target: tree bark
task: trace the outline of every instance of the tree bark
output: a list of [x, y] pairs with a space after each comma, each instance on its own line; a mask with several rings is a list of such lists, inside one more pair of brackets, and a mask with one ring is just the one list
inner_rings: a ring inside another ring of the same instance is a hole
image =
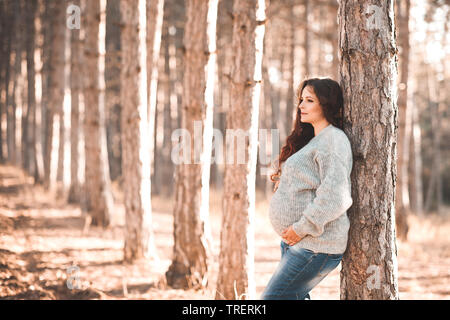
[[396, 102], [397, 59], [396, 37], [393, 18], [394, 14], [392, 0], [375, 4], [370, 1], [341, 0], [339, 11], [339, 53], [341, 84], [344, 94], [344, 130], [352, 143], [354, 159], [351, 178], [353, 204], [349, 211], [350, 225], [348, 244], [342, 263], [341, 276], [341, 299], [398, 299], [397, 250], [395, 234], [395, 206], [397, 135], [398, 112]]
[[121, 36], [120, 15], [120, 0], [107, 0], [106, 31], [106, 46], [105, 69], [105, 82], [106, 86], [105, 97], [106, 121], [108, 155], [110, 171], [110, 176], [113, 181], [119, 178], [122, 174], [121, 169], [121, 124], [120, 126], [121, 118], [120, 91], [121, 90], [120, 75]]
[[152, 225], [152, 211], [150, 197], [151, 192], [150, 175], [150, 165], [149, 140], [154, 138], [149, 136], [147, 101], [147, 59], [146, 54], [147, 50], [146, 39], [146, 0], [123, 0], [120, 5], [122, 16], [122, 59], [121, 78], [122, 88], [121, 93], [122, 115], [122, 163], [124, 198], [126, 217], [124, 252], [124, 262], [131, 262], [143, 258], [156, 258], [156, 253]]
[[27, 64], [27, 86], [28, 92], [27, 96], [28, 104], [26, 116], [27, 130], [24, 130], [23, 134], [25, 138], [25, 143], [24, 166], [30, 175], [36, 176], [37, 165], [35, 132], [36, 124], [36, 99], [35, 80], [36, 76], [35, 71], [35, 45], [36, 29], [35, 25], [36, 23], [35, 19], [37, 10], [37, 0], [30, 0], [25, 3], [28, 23], [26, 26], [27, 28], [26, 54]]
[[[234, 156], [237, 150], [241, 152], [236, 155], [238, 161], [244, 157], [245, 163], [237, 163], [233, 158], [231, 163], [227, 161], [225, 169], [221, 242], [219, 261], [219, 273], [216, 292], [216, 299], [237, 299], [245, 296], [246, 299], [254, 299], [255, 294], [254, 271], [254, 228], [255, 194], [255, 174], [257, 155], [259, 101], [262, 77], [262, 67], [263, 45], [265, 26], [265, 0], [235, 0], [233, 7], [233, 33], [232, 44], [233, 54], [230, 81], [230, 107], [227, 117], [227, 129], [236, 130], [235, 133], [244, 131], [244, 137], [238, 133], [238, 148], [234, 148], [234, 136], [227, 134], [227, 148], [227, 160]], [[248, 136], [248, 142], [240, 146]], [[233, 151], [230, 156], [229, 151]]]
[[65, 32], [66, 28], [65, 19], [65, 1], [56, 1], [50, 5], [49, 13], [53, 23], [50, 33], [51, 38], [51, 53], [49, 63], [49, 84], [47, 90], [49, 97], [48, 104], [46, 110], [46, 141], [44, 163], [45, 167], [44, 184], [46, 188], [53, 188], [55, 183], [57, 166], [54, 157], [54, 152], [56, 136], [53, 128], [55, 115], [63, 106], [65, 78], [64, 80], [65, 44]]
[[110, 214], [113, 207], [113, 201], [110, 183], [108, 162], [106, 146], [106, 136], [104, 116], [105, 101], [104, 97], [105, 93], [104, 71], [105, 61], [105, 20], [106, 0], [86, 0], [85, 25], [86, 25], [85, 40], [85, 68], [84, 72], [85, 76], [84, 80], [85, 110], [84, 124], [85, 144], [85, 177], [86, 207], [91, 219], [91, 224], [95, 226], [100, 226], [107, 227], [110, 223]]
[[[188, 162], [177, 164], [176, 173], [176, 201], [174, 211], [174, 247], [172, 264], [166, 274], [167, 282], [170, 286], [183, 288], [192, 287], [203, 287], [207, 285], [211, 260], [211, 237], [209, 225], [209, 185], [213, 127], [214, 87], [216, 56], [216, 28], [218, 1], [214, 0], [203, 1], [195, 0], [188, 0], [187, 5], [187, 21], [184, 35], [185, 57], [183, 106], [182, 111], [182, 128], [189, 133], [188, 138], [193, 137], [194, 144], [185, 144], [183, 151], [188, 152], [193, 156]], [[195, 127], [196, 123], [201, 125], [200, 130]], [[187, 150], [187, 145], [193, 146]]]
[[[70, 63], [70, 79], [71, 101], [71, 127], [70, 125], [71, 165], [71, 182], [68, 194], [68, 203], [78, 203], [80, 200], [80, 183], [78, 175], [79, 165], [79, 142], [80, 138], [79, 134], [80, 126], [80, 118], [79, 109], [81, 90], [82, 75], [80, 71], [82, 67], [81, 57], [80, 33], [80, 29], [74, 29], [70, 31], [70, 44], [71, 48]], [[76, 6], [80, 7], [80, 0], [76, 0], [72, 2]]]
[[409, 158], [406, 153], [406, 144], [409, 143], [409, 136], [406, 135], [406, 122], [409, 105], [407, 100], [408, 94], [408, 78], [409, 56], [410, 49], [409, 40], [409, 22], [410, 0], [397, 0], [398, 19], [399, 23], [398, 27], [399, 35], [399, 45], [401, 49], [400, 60], [400, 77], [398, 103], [399, 114], [397, 150], [397, 177], [396, 200], [396, 221], [397, 235], [400, 239], [407, 240], [408, 230], [409, 228], [407, 219], [409, 210], [408, 177], [407, 171]]
[[310, 28], [308, 19], [309, 19], [311, 4], [310, 5], [310, 0], [304, 0], [304, 12], [303, 16], [304, 24], [304, 41], [303, 45], [304, 53], [304, 73], [305, 77], [310, 77], [311, 70], [310, 61], [311, 61], [310, 54], [310, 49], [309, 28]]

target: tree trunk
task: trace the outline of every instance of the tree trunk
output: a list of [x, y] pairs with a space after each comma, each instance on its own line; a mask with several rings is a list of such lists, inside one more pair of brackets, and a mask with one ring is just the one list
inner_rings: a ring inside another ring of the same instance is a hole
[[297, 109], [294, 100], [295, 95], [294, 82], [294, 73], [295, 51], [295, 34], [296, 16], [294, 12], [294, 6], [292, 5], [290, 9], [289, 20], [289, 38], [287, 49], [288, 71], [288, 87], [286, 101], [286, 120], [283, 127], [285, 127], [287, 135], [289, 135], [293, 126], [296, 113]]
[[328, 7], [329, 9], [329, 14], [331, 22], [331, 29], [328, 30], [331, 36], [332, 55], [332, 59], [331, 75], [334, 80], [339, 81], [339, 66], [338, 53], [339, 49], [338, 44], [338, 33], [335, 31], [338, 30], [338, 26], [337, 17], [339, 5], [337, 1], [332, 0]]
[[3, 98], [4, 85], [5, 81], [4, 72], [6, 66], [5, 62], [9, 63], [9, 52], [7, 52], [8, 41], [7, 34], [8, 22], [8, 18], [9, 10], [7, 1], [2, 1], [0, 4], [0, 58], [3, 63], [0, 64], [0, 163], [4, 163], [3, 144], [3, 112], [5, 104]]
[[[80, 30], [75, 28], [76, 29], [70, 30], [71, 51], [70, 72], [71, 106], [71, 124], [70, 128], [71, 162], [71, 172], [71, 182], [68, 194], [68, 203], [79, 203], [80, 199], [80, 183], [78, 175], [79, 165], [79, 138], [80, 140], [79, 132], [80, 128], [79, 115], [79, 107], [80, 101], [82, 76], [81, 72], [82, 65], [81, 61]], [[76, 0], [72, 2], [76, 6], [80, 7], [80, 0]]]
[[152, 225], [152, 211], [150, 197], [151, 193], [149, 140], [153, 138], [148, 136], [147, 83], [146, 32], [146, 0], [129, 0], [121, 2], [122, 24], [122, 59], [121, 78], [122, 88], [121, 93], [122, 115], [122, 163], [124, 198], [126, 214], [126, 221], [124, 251], [124, 262], [131, 262], [143, 258], [157, 257], [154, 241]]
[[412, 210], [418, 214], [419, 216], [423, 215], [423, 193], [422, 170], [421, 136], [421, 130], [419, 122], [418, 107], [414, 100], [416, 99], [412, 99], [411, 108], [411, 131], [412, 129], [410, 144], [410, 154], [409, 156], [411, 160], [410, 165], [410, 171], [409, 176], [413, 178], [410, 181], [411, 188], [410, 190], [411, 200], [411, 204]]
[[[233, 7], [233, 34], [232, 43], [233, 55], [230, 82], [230, 106], [227, 118], [227, 128], [244, 134], [238, 134], [238, 148], [234, 148], [234, 136], [227, 133], [227, 146], [233, 146], [226, 149], [227, 160], [233, 158], [231, 163], [227, 162], [225, 169], [222, 229], [219, 262], [219, 271], [216, 295], [216, 299], [237, 299], [245, 296], [246, 299], [254, 299], [255, 293], [254, 270], [254, 228], [255, 194], [255, 174], [257, 155], [259, 104], [262, 77], [261, 73], [262, 69], [263, 43], [265, 27], [265, 0], [235, 0]], [[248, 135], [248, 143], [243, 143], [246, 138]], [[235, 162], [235, 152], [239, 162]], [[241, 164], [242, 157], [245, 162]]]
[[[147, 2], [146, 12], [147, 16], [147, 86], [147, 92], [148, 114], [147, 118], [149, 122], [148, 126], [149, 130], [150, 144], [150, 168], [153, 168], [155, 164], [155, 152], [156, 140], [152, 138], [156, 136], [156, 123], [157, 101], [158, 91], [157, 87], [158, 83], [159, 66], [158, 62], [160, 57], [161, 41], [162, 27], [164, 12], [164, 0], [153, 0]], [[153, 171], [156, 177], [156, 170]]]
[[37, 9], [37, 0], [30, 0], [25, 3], [28, 24], [26, 26], [27, 30], [26, 37], [27, 35], [26, 47], [27, 69], [27, 74], [28, 104], [26, 116], [27, 131], [24, 130], [23, 134], [25, 138], [25, 143], [24, 166], [30, 175], [36, 176], [37, 165], [35, 132], [36, 118], [36, 99], [35, 80], [36, 76], [35, 71], [35, 37], [36, 33], [35, 20]]
[[310, 14], [310, 6], [311, 8], [310, 0], [304, 0], [304, 15], [303, 13], [304, 39], [303, 47], [304, 51], [304, 73], [305, 77], [310, 77], [311, 70], [310, 61], [312, 60], [310, 57], [310, 49], [309, 28], [310, 28], [308, 19]]
[[407, 97], [408, 91], [408, 72], [410, 47], [409, 42], [409, 29], [408, 24], [409, 22], [410, 0], [397, 0], [397, 7], [399, 26], [398, 24], [399, 40], [399, 45], [401, 49], [400, 62], [400, 77], [398, 101], [398, 107], [399, 111], [398, 118], [397, 164], [397, 177], [396, 200], [396, 220], [397, 236], [403, 240], [407, 240], [408, 228], [407, 218], [409, 210], [408, 179], [407, 169], [408, 165], [408, 158], [405, 153], [405, 149], [406, 143], [409, 143], [409, 137], [406, 136], [406, 118], [408, 111]]
[[352, 142], [354, 159], [352, 174], [352, 191], [353, 205], [349, 210], [350, 226], [348, 244], [342, 263], [341, 276], [341, 299], [398, 299], [397, 266], [397, 250], [395, 234], [395, 206], [397, 135], [398, 110], [396, 105], [397, 53], [392, 0], [381, 3], [381, 7], [368, 1], [341, 0], [339, 11], [339, 54], [341, 83], [346, 103], [344, 111], [344, 130]]
[[120, 17], [120, 0], [107, 0], [106, 31], [106, 47], [105, 70], [105, 81], [106, 85], [105, 98], [106, 122], [107, 137], [108, 155], [111, 180], [115, 180], [121, 176], [121, 135], [121, 128], [120, 124], [121, 120], [120, 89], [121, 91], [120, 74], [120, 63], [121, 47], [120, 38], [121, 34]]
[[17, 105], [17, 94], [18, 82], [21, 71], [22, 49], [23, 40], [22, 39], [23, 34], [20, 21], [20, 17], [22, 13], [22, 9], [21, 7], [22, 1], [14, 1], [12, 6], [14, 18], [12, 44], [11, 57], [14, 52], [14, 60], [11, 61], [11, 77], [10, 81], [11, 87], [11, 93], [8, 89], [7, 116], [7, 142], [8, 158], [9, 162], [16, 165], [20, 163], [20, 153], [17, 152], [17, 141], [16, 137], [17, 123], [16, 113]]
[[[190, 147], [191, 143], [185, 144], [183, 151], [194, 155], [187, 162], [177, 164], [176, 181], [176, 201], [174, 211], [174, 247], [172, 264], [166, 274], [167, 283], [175, 288], [201, 287], [207, 284], [211, 260], [211, 238], [209, 226], [209, 183], [212, 146], [215, 66], [216, 62], [216, 28], [218, 1], [214, 0], [203, 1], [195, 0], [188, 0], [187, 5], [187, 21], [184, 35], [185, 57], [183, 106], [182, 113], [182, 128], [188, 132], [188, 138], [193, 137], [194, 144]], [[197, 129], [196, 125], [200, 124], [201, 128]], [[187, 143], [183, 138], [182, 143]]]
[[88, 0], [86, 3], [86, 10], [83, 14], [86, 16], [85, 51], [85, 88], [84, 92], [85, 96], [85, 111], [84, 123], [85, 145], [85, 177], [86, 207], [91, 219], [92, 225], [107, 227], [110, 223], [110, 214], [113, 207], [113, 201], [111, 192], [106, 144], [106, 134], [104, 118], [105, 98], [104, 100], [105, 90], [104, 74], [105, 58], [105, 20], [106, 0]]
[[64, 76], [65, 48], [65, 33], [66, 29], [65, 24], [65, 1], [56, 1], [51, 4], [49, 13], [52, 20], [51, 40], [51, 54], [49, 62], [50, 74], [48, 91], [49, 97], [46, 113], [46, 145], [44, 161], [45, 169], [45, 179], [44, 183], [46, 188], [53, 188], [56, 177], [56, 172], [57, 168], [56, 163], [57, 159], [54, 159], [55, 152], [54, 152], [56, 136], [56, 132], [54, 132], [54, 116], [63, 106], [65, 81]]
[[[436, 212], [439, 214], [442, 199], [441, 198], [441, 161], [440, 138], [440, 125], [439, 102], [439, 91], [437, 87], [436, 80], [437, 76], [432, 69], [428, 68], [426, 71], [426, 79], [428, 86], [429, 106], [428, 110], [431, 119], [430, 128], [432, 128], [432, 139], [431, 152], [433, 156], [432, 159], [432, 166], [425, 201], [425, 211], [429, 212], [436, 208]], [[437, 200], [434, 207], [433, 203], [433, 199]]]

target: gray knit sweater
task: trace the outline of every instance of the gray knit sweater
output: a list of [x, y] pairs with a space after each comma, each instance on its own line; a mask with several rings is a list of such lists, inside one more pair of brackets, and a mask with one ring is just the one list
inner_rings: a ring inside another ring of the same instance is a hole
[[351, 145], [347, 135], [340, 129], [330, 124], [310, 140], [307, 145], [289, 157], [282, 165], [282, 170], [279, 185], [270, 202], [269, 214], [272, 225], [277, 233], [281, 235], [282, 231], [292, 225], [294, 230], [303, 239], [293, 246], [308, 249], [316, 252], [336, 254], [344, 253], [346, 249], [350, 224], [347, 213], [352, 204], [350, 175], [353, 165]]

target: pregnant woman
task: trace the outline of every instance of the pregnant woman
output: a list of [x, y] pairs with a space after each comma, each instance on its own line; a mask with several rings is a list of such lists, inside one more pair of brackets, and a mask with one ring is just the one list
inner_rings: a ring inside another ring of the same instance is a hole
[[352, 204], [350, 176], [353, 162], [350, 141], [342, 129], [343, 98], [342, 89], [336, 81], [326, 78], [312, 78], [302, 82], [298, 89], [298, 105], [294, 127], [280, 153], [277, 172], [271, 176], [271, 180], [276, 182], [275, 191], [270, 202], [269, 216], [274, 230], [281, 236], [281, 261], [260, 298], [265, 299], [301, 300], [311, 298], [308, 292], [338, 266], [346, 249], [350, 223], [346, 213]]

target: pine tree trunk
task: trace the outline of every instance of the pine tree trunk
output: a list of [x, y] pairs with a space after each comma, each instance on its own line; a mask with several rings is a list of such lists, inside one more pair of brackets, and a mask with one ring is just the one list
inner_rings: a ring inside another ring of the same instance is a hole
[[[58, 108], [59, 125], [58, 140], [58, 158], [56, 179], [57, 183], [57, 197], [65, 197], [67, 189], [67, 182], [64, 178], [65, 166], [65, 161], [66, 147], [68, 143], [66, 136], [67, 136], [67, 130], [65, 124], [65, 119], [69, 117], [65, 109], [64, 102], [64, 98], [66, 94], [66, 90], [69, 88], [70, 80], [70, 63], [68, 53], [70, 49], [70, 29], [66, 27], [64, 30], [64, 58], [63, 75], [64, 79], [63, 96], [63, 102]], [[63, 1], [64, 3], [64, 12], [66, 12], [67, 1]]]
[[412, 131], [410, 143], [411, 143], [410, 150], [410, 171], [409, 176], [413, 179], [410, 179], [410, 186], [411, 204], [412, 210], [416, 212], [419, 216], [423, 215], [423, 193], [422, 170], [421, 138], [421, 130], [418, 117], [418, 108], [417, 104], [413, 102], [411, 105], [411, 121]]
[[9, 56], [9, 52], [6, 52], [7, 46], [7, 33], [6, 33], [8, 18], [7, 19], [8, 9], [8, 1], [1, 1], [0, 4], [0, 61], [4, 62], [0, 64], [0, 163], [4, 163], [3, 144], [3, 109], [4, 111], [3, 89], [5, 78], [3, 75], [6, 64], [5, 62], [10, 60], [5, 57]]
[[[80, 137], [79, 132], [80, 128], [79, 109], [81, 90], [82, 73], [80, 72], [82, 67], [81, 60], [82, 59], [80, 41], [80, 29], [70, 30], [70, 44], [71, 48], [70, 75], [71, 103], [71, 126], [70, 124], [71, 166], [70, 170], [71, 174], [71, 183], [68, 194], [68, 203], [78, 203], [80, 200], [80, 182], [78, 177], [79, 163], [79, 141]], [[76, 0], [72, 2], [76, 6], [80, 7], [80, 0]]]
[[405, 153], [405, 144], [409, 143], [409, 139], [406, 135], [406, 118], [408, 111], [407, 99], [408, 89], [408, 77], [409, 55], [410, 50], [409, 41], [409, 18], [410, 0], [397, 0], [398, 19], [399, 23], [398, 29], [399, 33], [399, 46], [401, 47], [400, 64], [400, 77], [398, 103], [399, 114], [397, 150], [397, 177], [396, 200], [396, 220], [397, 236], [403, 240], [407, 240], [408, 230], [409, 229], [407, 219], [409, 210], [408, 180], [407, 168], [408, 166], [408, 158]]
[[124, 262], [131, 262], [143, 258], [157, 257], [154, 241], [152, 225], [152, 211], [150, 197], [151, 192], [150, 175], [150, 165], [149, 140], [154, 138], [149, 136], [148, 124], [147, 95], [146, 25], [146, 0], [127, 0], [121, 2], [122, 26], [122, 59], [121, 78], [122, 88], [121, 93], [122, 115], [122, 164], [124, 199], [126, 215], [125, 241], [124, 248]]
[[105, 20], [106, 0], [88, 0], [86, 3], [86, 10], [83, 14], [86, 16], [85, 49], [84, 77], [85, 87], [84, 93], [85, 97], [85, 111], [84, 123], [85, 145], [85, 180], [86, 204], [87, 210], [92, 219], [91, 224], [95, 226], [100, 226], [107, 227], [110, 223], [110, 214], [113, 207], [113, 202], [110, 184], [108, 161], [106, 147], [106, 134], [104, 118], [105, 99], [104, 101], [105, 87], [104, 77], [105, 55]]
[[121, 176], [121, 141], [120, 137], [121, 133], [121, 128], [120, 124], [121, 118], [120, 92], [121, 88], [120, 77], [121, 34], [120, 19], [120, 0], [107, 0], [106, 31], [106, 47], [105, 70], [105, 81], [106, 85], [105, 98], [107, 141], [111, 180], [115, 180]]
[[57, 159], [53, 159], [56, 138], [54, 130], [54, 122], [55, 114], [63, 107], [65, 78], [64, 80], [64, 65], [65, 57], [64, 53], [65, 47], [65, 33], [66, 29], [65, 24], [65, 1], [56, 1], [51, 4], [49, 13], [52, 20], [51, 40], [51, 54], [49, 62], [49, 85], [48, 90], [49, 98], [46, 113], [46, 145], [44, 161], [45, 167], [45, 179], [44, 183], [47, 188], [53, 188], [57, 168], [55, 164]]
[[304, 73], [305, 77], [310, 77], [311, 70], [310, 61], [311, 61], [310, 54], [310, 44], [309, 29], [310, 27], [308, 19], [309, 18], [311, 5], [310, 0], [304, 0], [304, 12], [303, 16], [304, 34], [304, 41], [303, 45], [304, 53]]
[[393, 17], [393, 0], [383, 2], [381, 7], [368, 1], [341, 0], [339, 11], [339, 53], [341, 84], [343, 88], [345, 105], [344, 112], [344, 130], [352, 142], [354, 159], [351, 177], [353, 204], [349, 211], [350, 225], [348, 244], [342, 263], [341, 276], [341, 299], [398, 299], [397, 266], [397, 250], [395, 234], [395, 207], [397, 132], [398, 111], [396, 104], [397, 55], [396, 38]]
[[12, 47], [11, 54], [14, 58], [11, 62], [11, 80], [10, 78], [11, 93], [8, 89], [9, 100], [7, 104], [7, 138], [8, 160], [11, 163], [16, 165], [20, 163], [20, 153], [17, 152], [17, 141], [16, 137], [17, 123], [16, 113], [17, 105], [17, 89], [19, 85], [18, 82], [21, 71], [22, 47], [23, 40], [22, 39], [23, 34], [20, 21], [20, 17], [22, 13], [22, 1], [18, 0], [19, 1], [14, 1], [12, 6], [14, 18], [13, 28]]
[[[239, 146], [243, 139], [242, 134], [237, 134], [238, 148], [234, 148], [234, 136], [227, 134], [227, 146], [233, 146], [227, 149], [227, 159], [232, 158], [228, 151], [233, 150], [232, 155], [234, 159], [230, 165], [227, 161], [225, 170], [222, 226], [219, 262], [219, 273], [216, 294], [216, 299], [236, 299], [245, 296], [246, 299], [254, 299], [255, 293], [254, 264], [254, 228], [255, 194], [255, 174], [257, 155], [259, 103], [262, 77], [262, 67], [263, 45], [265, 26], [265, 0], [235, 0], [233, 7], [233, 34], [232, 43], [233, 55], [230, 82], [230, 106], [227, 118], [227, 129], [231, 129], [238, 133], [243, 131], [249, 141], [243, 146]], [[246, 159], [244, 164], [236, 163], [242, 158]], [[236, 154], [237, 149], [245, 154]]]
[[[157, 112], [158, 82], [159, 66], [158, 62], [160, 57], [161, 41], [162, 27], [164, 12], [164, 0], [153, 0], [147, 2], [146, 12], [147, 16], [147, 36], [146, 40], [147, 50], [147, 101], [148, 105], [147, 109], [148, 115], [147, 114], [150, 142], [150, 167], [156, 179], [158, 171], [156, 169], [156, 162], [155, 160], [159, 155], [155, 152], [156, 148], [156, 132], [157, 118], [156, 114]], [[160, 184], [155, 179], [156, 185], [159, 191]], [[158, 119], [158, 121], [163, 121], [163, 119]]]
[[26, 119], [27, 127], [23, 130], [23, 135], [25, 139], [24, 168], [29, 172], [29, 174], [34, 176], [36, 168], [36, 162], [35, 133], [36, 104], [35, 81], [35, 65], [34, 61], [35, 47], [35, 18], [37, 6], [37, 0], [33, 0], [25, 2], [25, 7], [27, 18], [29, 22], [26, 26], [27, 30], [26, 35], [26, 48], [27, 70], [27, 83], [28, 95]]
[[[184, 152], [189, 152], [192, 156], [189, 162], [177, 164], [176, 173], [176, 201], [174, 211], [174, 247], [172, 264], [166, 274], [167, 283], [175, 288], [201, 287], [207, 284], [211, 260], [211, 238], [209, 226], [209, 185], [213, 122], [215, 63], [216, 65], [216, 28], [218, 1], [214, 0], [203, 1], [195, 0], [188, 0], [187, 5], [187, 19], [184, 36], [185, 56], [183, 107], [182, 112], [182, 128], [188, 132], [194, 143], [185, 143]], [[199, 129], [195, 128], [195, 123], [202, 125]]]

